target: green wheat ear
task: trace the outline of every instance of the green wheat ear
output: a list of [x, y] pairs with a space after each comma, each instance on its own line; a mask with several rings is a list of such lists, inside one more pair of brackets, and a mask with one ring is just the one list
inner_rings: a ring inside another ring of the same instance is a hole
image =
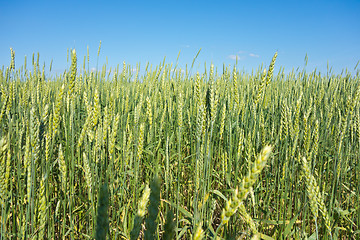
[[10, 47], [11, 54], [11, 58], [10, 71], [14, 69], [15, 69], [15, 52], [12, 47], [11, 49]]
[[8, 152], [9, 146], [7, 139], [4, 136], [0, 141], [0, 164], [1, 168], [0, 171], [0, 185], [1, 183], [0, 190], [0, 198], [1, 202], [0, 203], [5, 203], [5, 198], [7, 194], [7, 184], [5, 184], [7, 180], [6, 179], [6, 166], [8, 161], [7, 160], [6, 153]]
[[150, 194], [150, 189], [148, 185], [147, 184], [144, 190], [143, 189], [143, 194], [138, 204], [138, 210], [136, 215], [134, 221], [133, 227], [130, 234], [130, 239], [132, 240], [136, 240], [139, 236], [140, 231], [143, 220], [144, 215], [145, 217], [146, 211], [146, 206], [149, 200]]
[[323, 219], [325, 223], [325, 226], [331, 238], [332, 238], [331, 224], [329, 215], [327, 209], [325, 205], [323, 196], [320, 192], [319, 186], [318, 186], [314, 176], [312, 175], [309, 164], [306, 159], [304, 156], [302, 159], [303, 170], [303, 174], [305, 178], [306, 186], [306, 188], [310, 202], [310, 208], [314, 216], [315, 223], [318, 215], [318, 209], [322, 213]]
[[230, 219], [230, 218], [238, 209], [247, 196], [251, 188], [258, 178], [263, 168], [265, 167], [267, 160], [271, 154], [272, 148], [271, 146], [265, 146], [253, 164], [252, 168], [249, 171], [246, 177], [243, 178], [239, 187], [235, 189], [234, 193], [232, 198], [227, 201], [224, 209], [221, 215], [221, 226], [227, 223]]
[[107, 183], [104, 183], [101, 187], [99, 193], [98, 198], [97, 217], [96, 221], [97, 219], [95, 238], [97, 240], [105, 240], [106, 238], [107, 233], [109, 229], [108, 206], [109, 208], [109, 197]]
[[150, 202], [148, 208], [148, 216], [145, 221], [145, 223], [146, 229], [144, 234], [145, 240], [151, 240], [156, 238], [157, 224], [157, 219], [159, 211], [160, 201], [160, 179], [156, 176], [150, 184], [151, 193], [150, 194]]
[[269, 84], [271, 81], [271, 77], [272, 79], [275, 64], [277, 56], [278, 56], [278, 53], [276, 52], [273, 57], [269, 66], [269, 70], [267, 74], [266, 81], [266, 85], [270, 85]]
[[202, 228], [202, 223], [199, 223], [195, 230], [195, 232], [193, 234], [192, 239], [195, 240], [200, 240], [204, 238], [204, 230]]

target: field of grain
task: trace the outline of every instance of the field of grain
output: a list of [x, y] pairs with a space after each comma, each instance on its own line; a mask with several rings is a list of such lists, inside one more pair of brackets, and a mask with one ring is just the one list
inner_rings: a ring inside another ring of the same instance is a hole
[[78, 60], [75, 49], [68, 52], [70, 69], [61, 74], [51, 74], [51, 66], [40, 65], [38, 56], [32, 56], [31, 66], [15, 66], [15, 53], [11, 48], [11, 63], [0, 70], [0, 163], [1, 239], [234, 239], [355, 239], [360, 238], [360, 93], [360, 75], [345, 72], [341, 74], [295, 71], [285, 74], [283, 69], [274, 73], [276, 53], [265, 70], [260, 68], [250, 73], [239, 71], [233, 66], [216, 69], [209, 64], [202, 73], [191, 73], [190, 68], [183, 69], [164, 62], [155, 67], [148, 65], [142, 74], [127, 64], [111, 70], [104, 66], [98, 71], [89, 71], [89, 57], [85, 56], [83, 64]]

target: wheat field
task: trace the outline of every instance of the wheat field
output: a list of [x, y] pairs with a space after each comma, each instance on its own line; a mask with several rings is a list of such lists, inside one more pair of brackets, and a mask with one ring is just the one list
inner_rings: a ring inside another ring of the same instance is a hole
[[0, 69], [0, 210], [0, 239], [324, 239], [360, 239], [360, 76], [345, 71], [341, 74], [299, 71], [294, 70], [286, 74], [283, 68], [274, 73], [277, 52], [267, 65], [249, 73], [228, 65], [219, 70], [210, 64], [202, 73], [192, 73], [193, 66], [182, 69], [164, 61], [157, 66], [147, 65], [143, 74], [124, 63], [113, 70], [104, 65], [101, 70], [89, 71], [89, 54], [81, 65], [74, 49], [68, 52], [69, 69], [60, 74], [51, 74], [51, 66], [40, 65], [39, 54], [32, 56], [31, 67], [27, 66], [27, 58], [21, 67], [15, 66], [15, 52], [12, 48], [10, 65]]

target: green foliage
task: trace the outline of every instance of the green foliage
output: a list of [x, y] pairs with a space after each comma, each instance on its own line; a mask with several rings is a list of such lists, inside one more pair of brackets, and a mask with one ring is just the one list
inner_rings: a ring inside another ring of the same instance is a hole
[[157, 220], [159, 212], [160, 200], [160, 179], [157, 177], [155, 177], [150, 184], [151, 193], [150, 194], [150, 199], [148, 209], [148, 216], [145, 220], [145, 225], [146, 229], [144, 235], [144, 239], [147, 240], [151, 240], [156, 238], [155, 235], [157, 231], [158, 225]]
[[163, 239], [166, 240], [170, 240], [174, 239], [175, 235], [176, 222], [174, 220], [174, 214], [172, 210], [168, 210], [167, 214], [166, 215], [166, 221], [164, 227]]
[[[212, 65], [203, 72], [192, 72], [195, 60], [190, 69], [182, 69], [164, 61], [159, 66], [133, 67], [125, 63], [115, 68], [104, 65], [91, 72], [87, 53], [88, 68], [78, 66], [78, 57], [75, 50], [69, 51], [69, 69], [60, 74], [48, 75], [48, 68], [39, 65], [40, 56], [34, 54], [31, 67], [20, 67], [14, 64], [15, 51], [11, 50], [9, 66], [0, 69], [0, 121], [1, 159], [0, 178], [1, 182], [0, 235], [5, 239], [32, 239], [44, 237], [48, 239], [90, 239], [94, 237], [114, 239], [160, 238], [169, 239], [211, 238], [220, 237], [278, 239], [304, 239], [309, 238], [330, 239], [356, 239], [359, 235], [360, 157], [360, 77], [345, 71], [341, 74], [313, 72], [302, 70], [277, 70], [275, 60], [282, 57], [275, 54], [265, 72], [263, 66], [250, 72], [241, 71], [242, 66], [228, 66], [218, 69]], [[271, 156], [261, 164], [256, 157], [268, 144], [273, 147]], [[157, 174], [162, 181], [161, 188], [158, 181], [151, 183], [151, 193], [146, 187]], [[223, 209], [227, 209], [229, 218], [220, 219]], [[302, 163], [305, 156], [307, 165]]]
[[98, 196], [97, 219], [96, 217], [96, 228], [95, 239], [98, 240], [105, 240], [106, 238], [107, 233], [109, 229], [109, 219], [108, 215], [109, 201], [109, 195], [108, 190], [107, 183], [103, 183], [101, 187]]

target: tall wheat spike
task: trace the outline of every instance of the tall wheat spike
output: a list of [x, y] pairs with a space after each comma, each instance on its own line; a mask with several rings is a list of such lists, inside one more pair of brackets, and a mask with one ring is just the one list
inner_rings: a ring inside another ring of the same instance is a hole
[[200, 240], [204, 238], [204, 230], [202, 228], [202, 223], [199, 223], [194, 232], [193, 235], [192, 239], [195, 240]]
[[2, 120], [7, 108], [8, 102], [9, 97], [2, 92], [2, 96], [4, 96], [5, 100], [2, 101], [3, 103], [2, 107], [0, 111], [0, 124]]
[[5, 198], [7, 194], [6, 175], [7, 156], [8, 148], [9, 148], [7, 140], [4, 136], [0, 141], [0, 162], [1, 166], [0, 175], [1, 189], [0, 187], [1, 194], [1, 198], [2, 204], [5, 203]]
[[275, 64], [277, 56], [278, 56], [278, 53], [276, 52], [273, 57], [269, 66], [269, 70], [267, 74], [266, 81], [266, 85], [270, 85], [269, 84], [271, 81], [273, 75], [274, 69]]
[[238, 84], [237, 77], [238, 79], [236, 67], [234, 65], [233, 72], [233, 96], [235, 107], [235, 111], [236, 113], [239, 106], [239, 97], [238, 88]]
[[325, 223], [325, 226], [331, 238], [332, 236], [331, 226], [330, 219], [327, 209], [324, 202], [323, 196], [320, 192], [319, 186], [318, 186], [316, 181], [310, 170], [310, 168], [307, 161], [305, 157], [302, 158], [303, 173], [306, 183], [306, 187], [308, 194], [308, 195], [310, 202], [310, 207], [312, 212], [314, 216], [315, 221], [315, 223], [318, 215], [318, 211], [319, 209], [321, 213]]
[[100, 100], [99, 91], [96, 87], [94, 95], [94, 107], [92, 117], [92, 127], [94, 128], [98, 123], [100, 117], [101, 111]]
[[82, 129], [79, 137], [78, 142], [77, 144], [78, 148], [82, 146], [84, 139], [86, 135], [87, 133], [88, 135], [88, 131], [92, 129], [93, 119], [93, 115], [96, 113], [90, 112], [87, 117], [85, 121], [85, 123]]
[[91, 202], [92, 196], [93, 184], [93, 180], [91, 166], [89, 160], [86, 155], [87, 154], [83, 153], [83, 162], [85, 173], [85, 179], [87, 184], [88, 192], [88, 197]]
[[257, 95], [255, 99], [255, 100], [254, 104], [257, 105], [261, 98], [266, 84], [266, 79], [267, 81], [266, 76], [267, 76], [266, 73], [266, 69], [264, 69], [263, 74], [262, 72], [260, 84]]
[[226, 113], [226, 104], [224, 103], [223, 105], [221, 117], [220, 128], [219, 134], [220, 136], [220, 140], [224, 139], [223, 138], [224, 129], [225, 125]]
[[44, 239], [45, 237], [46, 232], [47, 228], [46, 229], [47, 219], [47, 202], [45, 184], [45, 176], [41, 179], [40, 184], [40, 190], [39, 209], [39, 226], [40, 230], [38, 236], [39, 239]]
[[67, 171], [67, 166], [63, 152], [62, 148], [62, 144], [59, 145], [58, 156], [58, 160], [59, 168], [61, 176], [61, 183], [62, 189], [64, 194], [67, 193], [67, 175], [68, 169]]
[[136, 240], [138, 237], [140, 232], [142, 221], [146, 213], [146, 209], [149, 199], [150, 195], [150, 191], [151, 191], [148, 185], [146, 185], [143, 191], [143, 194], [138, 204], [138, 210], [136, 215], [134, 221], [133, 227], [130, 234], [130, 239], [132, 240]]
[[146, 110], [148, 121], [150, 126], [150, 130], [151, 128], [153, 123], [152, 110], [151, 101], [149, 97], [146, 97], [146, 104], [147, 104], [146, 108], [147, 106]]
[[232, 215], [236, 212], [239, 206], [249, 193], [250, 189], [257, 179], [263, 168], [265, 167], [267, 159], [268, 159], [273, 148], [269, 146], [265, 146], [253, 164], [252, 168], [249, 171], [246, 177], [242, 179], [241, 183], [239, 187], [235, 189], [233, 196], [230, 200], [227, 201], [226, 206], [223, 210], [221, 217], [221, 225], [226, 224], [229, 220]]
[[71, 100], [73, 98], [73, 94], [75, 87], [77, 68], [77, 58], [76, 51], [77, 50], [73, 49], [71, 55], [71, 69], [69, 83], [69, 87], [68, 94], [70, 97]]
[[53, 139], [58, 131], [58, 128], [60, 123], [61, 117], [60, 113], [63, 99], [63, 95], [65, 87], [66, 86], [62, 85], [59, 92], [58, 96], [57, 96], [54, 108], [53, 119], [52, 127], [53, 137], [52, 137]]
[[11, 58], [10, 71], [15, 69], [15, 52], [12, 47], [11, 49], [10, 47], [11, 54]]

